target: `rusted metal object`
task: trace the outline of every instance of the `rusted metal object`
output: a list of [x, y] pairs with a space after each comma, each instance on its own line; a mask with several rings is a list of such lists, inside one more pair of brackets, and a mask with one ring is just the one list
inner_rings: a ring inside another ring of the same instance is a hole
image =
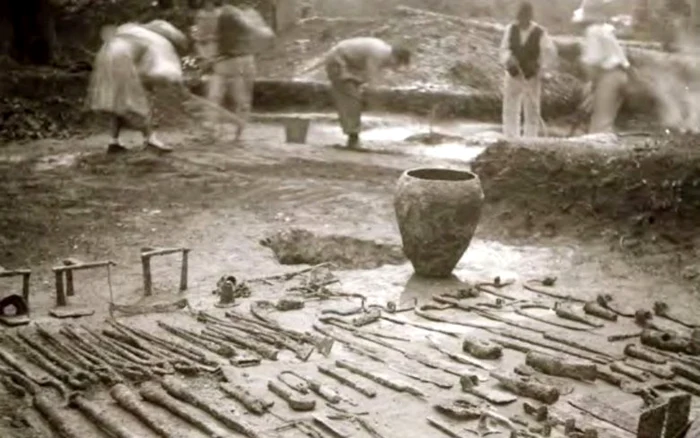
[[39, 393], [34, 396], [33, 401], [33, 405], [42, 415], [56, 432], [58, 432], [61, 437], [70, 438], [81, 438], [85, 436], [83, 431], [72, 422], [67, 419], [60, 408], [56, 405], [55, 401], [44, 394]]
[[655, 330], [647, 329], [642, 332], [641, 339], [642, 344], [646, 346], [655, 348], [664, 351], [676, 353], [683, 353], [695, 356], [700, 355], [700, 345], [691, 338], [684, 337], [677, 334]]
[[611, 370], [640, 382], [645, 382], [649, 380], [650, 376], [647, 372], [632, 368], [621, 362], [615, 362], [610, 364]]
[[576, 322], [592, 327], [596, 328], [600, 328], [604, 326], [604, 325], [598, 322], [575, 310], [571, 304], [567, 303], [557, 303], [554, 308], [555, 312], [558, 317]]
[[354, 318], [353, 318], [352, 322], [353, 326], [358, 327], [362, 327], [368, 325], [377, 321], [381, 318], [381, 310], [375, 308], [371, 308], [366, 312]]
[[463, 392], [473, 395], [487, 401], [492, 404], [497, 405], [506, 405], [515, 402], [518, 398], [511, 394], [493, 389], [480, 387], [479, 384], [479, 378], [475, 375], [464, 375], [460, 377], [460, 385]]
[[227, 431], [220, 426], [210, 421], [204, 421], [194, 408], [186, 403], [168, 394], [162, 386], [154, 382], [145, 382], [139, 389], [139, 393], [143, 399], [160, 407], [167, 411], [171, 414], [181, 419], [205, 433], [207, 436], [216, 437], [227, 436]]
[[433, 409], [448, 417], [463, 421], [474, 420], [480, 418], [482, 413], [481, 408], [476, 404], [469, 400], [462, 398], [458, 399], [453, 399], [448, 401], [444, 401], [434, 405]]
[[590, 381], [594, 381], [597, 376], [597, 369], [595, 364], [588, 362], [578, 361], [574, 362], [548, 355], [541, 354], [534, 352], [529, 352], [526, 357], [526, 364], [545, 374], [579, 380]]
[[625, 347], [624, 352], [629, 357], [641, 360], [648, 362], [652, 364], [662, 365], [666, 364], [668, 360], [662, 356], [649, 351], [642, 348], [634, 344], [630, 344]]
[[335, 364], [337, 367], [345, 369], [356, 375], [366, 378], [383, 386], [399, 392], [403, 392], [422, 398], [426, 396], [416, 388], [406, 383], [379, 372], [368, 370], [360, 364], [342, 360], [336, 360]]
[[144, 296], [152, 296], [152, 284], [151, 261], [152, 257], [169, 255], [178, 253], [182, 253], [180, 276], [180, 280], [179, 291], [182, 292], [188, 289], [188, 261], [190, 249], [184, 247], [180, 248], [142, 248], [141, 255], [143, 280], [144, 284]]
[[180, 380], [171, 376], [168, 376], [162, 379], [162, 386], [169, 395], [181, 401], [189, 404], [205, 412], [225, 425], [236, 432], [249, 438], [262, 438], [264, 435], [242, 417], [212, 402], [206, 398], [192, 391], [188, 388], [187, 384]]
[[314, 410], [316, 406], [316, 401], [309, 397], [300, 396], [294, 393], [291, 389], [286, 387], [275, 381], [270, 380], [267, 385], [269, 390], [271, 392], [284, 400], [292, 410], [301, 412]]
[[123, 384], [117, 384], [111, 388], [110, 395], [119, 406], [136, 417], [151, 430], [157, 435], [163, 438], [171, 438], [175, 435], [171, 429], [165, 424], [154, 417], [152, 415], [142, 401], [141, 397], [129, 389], [129, 387]]
[[503, 386], [510, 391], [517, 395], [534, 399], [546, 404], [554, 404], [559, 398], [560, 394], [557, 388], [552, 387], [535, 382], [529, 379], [512, 374], [508, 374], [491, 372], [490, 376], [497, 380]]
[[268, 411], [274, 404], [274, 402], [268, 402], [254, 395], [247, 389], [239, 385], [228, 383], [221, 383], [219, 387], [225, 395], [226, 395], [242, 404], [248, 411], [256, 415], [262, 415]]
[[660, 301], [654, 302], [654, 315], [664, 318], [682, 325], [688, 328], [696, 328], [700, 326], [700, 324], [686, 321], [679, 317], [675, 315], [673, 315], [667, 303]]
[[338, 368], [321, 365], [317, 366], [319, 372], [334, 379], [340, 383], [364, 395], [369, 398], [374, 398], [377, 394], [376, 390], [352, 377], [350, 373]]
[[465, 352], [478, 359], [500, 359], [502, 356], [502, 348], [501, 346], [475, 337], [465, 336], [462, 343], [462, 350]]
[[594, 301], [586, 303], [583, 308], [585, 313], [599, 318], [614, 322], [616, 322], [618, 318], [618, 314], [602, 306], [598, 303]]

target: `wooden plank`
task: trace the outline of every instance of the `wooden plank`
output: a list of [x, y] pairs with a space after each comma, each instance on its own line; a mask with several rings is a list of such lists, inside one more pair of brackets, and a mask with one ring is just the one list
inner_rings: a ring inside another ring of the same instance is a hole
[[141, 255], [142, 258], [146, 258], [156, 256], [167, 255], [182, 252], [188, 252], [191, 250], [188, 248], [162, 248], [160, 249], [155, 249], [148, 251], [142, 252]]
[[12, 277], [19, 276], [29, 275], [31, 274], [31, 270], [27, 269], [7, 270], [1, 269], [0, 267], [0, 278]]
[[116, 263], [112, 261], [99, 261], [95, 262], [90, 262], [79, 264], [75, 264], [59, 266], [52, 268], [53, 272], [57, 273], [69, 271], [83, 270], [88, 269], [104, 267], [109, 266], [116, 266]]
[[691, 408], [692, 398], [691, 394], [681, 393], [677, 393], [668, 397], [668, 409], [664, 438], [676, 438], [688, 425]]
[[600, 420], [616, 426], [631, 433], [637, 434], [638, 420], [628, 413], [620, 410], [604, 402], [593, 396], [589, 395], [570, 400], [569, 404], [578, 409], [591, 415]]
[[641, 414], [638, 426], [637, 438], [663, 438], [664, 423], [668, 409], [668, 404], [664, 404], [655, 406], [646, 410]]

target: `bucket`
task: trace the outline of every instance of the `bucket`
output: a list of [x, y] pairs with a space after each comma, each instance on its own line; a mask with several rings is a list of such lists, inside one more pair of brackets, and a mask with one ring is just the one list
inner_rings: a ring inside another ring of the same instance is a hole
[[302, 118], [292, 118], [294, 119], [288, 119], [285, 123], [286, 143], [294, 143], [305, 144], [310, 124], [310, 120]]

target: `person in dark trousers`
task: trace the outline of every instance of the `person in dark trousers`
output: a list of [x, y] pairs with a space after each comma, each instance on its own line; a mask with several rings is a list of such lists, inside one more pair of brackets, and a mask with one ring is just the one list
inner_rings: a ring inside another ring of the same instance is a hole
[[[549, 74], [543, 73], [553, 67], [557, 57], [557, 51], [553, 42], [544, 28], [533, 21], [533, 8], [530, 2], [522, 2], [518, 10], [516, 20], [505, 29], [500, 48], [500, 60], [506, 71], [504, 80], [502, 117], [503, 121], [503, 132], [508, 137], [534, 137], [538, 135], [541, 122], [540, 106], [542, 77]], [[521, 117], [524, 112], [524, 128], [521, 133]]]
[[361, 115], [363, 107], [363, 88], [376, 82], [382, 69], [390, 68], [395, 69], [410, 65], [411, 52], [406, 48], [390, 44], [380, 39], [367, 37], [358, 37], [341, 41], [327, 54], [324, 61], [327, 75], [331, 83], [331, 92], [344, 134], [348, 136], [347, 147], [354, 148], [359, 147], [359, 134], [361, 130]]
[[[226, 3], [219, 9], [216, 30], [216, 55], [212, 66], [213, 70], [208, 89], [208, 99], [218, 105], [222, 105], [228, 97], [234, 101], [236, 115], [240, 117], [241, 122], [236, 133], [236, 139], [239, 139], [252, 110], [254, 85], [256, 74], [255, 55], [271, 47], [274, 43], [275, 34], [256, 10], [251, 8], [241, 9]], [[212, 114], [212, 121], [215, 128], [219, 125], [218, 115]]]

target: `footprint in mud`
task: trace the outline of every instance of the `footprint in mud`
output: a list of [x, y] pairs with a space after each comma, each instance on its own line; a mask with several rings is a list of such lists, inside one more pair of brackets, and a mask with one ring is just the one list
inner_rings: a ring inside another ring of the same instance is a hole
[[276, 233], [264, 239], [260, 243], [273, 251], [279, 263], [286, 265], [331, 263], [340, 269], [372, 269], [388, 264], [397, 265], [407, 262], [401, 246], [381, 243], [347, 236], [331, 235], [317, 235], [307, 230], [297, 229], [291, 229]]

